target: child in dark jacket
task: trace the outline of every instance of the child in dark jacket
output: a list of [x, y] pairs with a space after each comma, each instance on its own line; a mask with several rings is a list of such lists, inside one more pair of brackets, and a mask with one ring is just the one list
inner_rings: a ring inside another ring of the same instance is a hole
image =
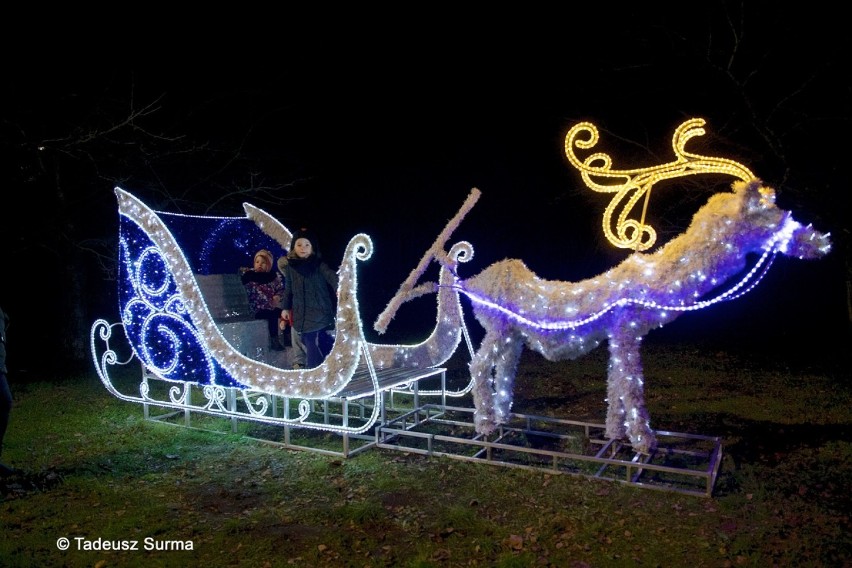
[[255, 319], [263, 319], [267, 321], [269, 333], [269, 345], [272, 350], [281, 351], [284, 347], [278, 337], [278, 323], [281, 313], [281, 300], [284, 293], [284, 283], [281, 274], [277, 271], [273, 271], [273, 254], [264, 248], [255, 253], [253, 269], [241, 268], [241, 280], [247, 291], [249, 303], [253, 310]]
[[[282, 302], [282, 319], [290, 326], [305, 348], [305, 364], [309, 369], [319, 366], [331, 350], [334, 341], [333, 334], [335, 324], [338, 275], [321, 258], [316, 240], [313, 234], [303, 227], [293, 235], [290, 249], [286, 258], [282, 257], [278, 262], [279, 269], [283, 273], [286, 284]], [[299, 367], [304, 363], [294, 360], [294, 367]]]

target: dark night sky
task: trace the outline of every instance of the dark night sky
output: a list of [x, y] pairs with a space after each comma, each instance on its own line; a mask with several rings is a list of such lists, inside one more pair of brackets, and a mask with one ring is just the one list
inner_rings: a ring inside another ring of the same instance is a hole
[[[472, 241], [477, 257], [463, 268], [466, 277], [505, 257], [523, 258], [542, 278], [574, 280], [589, 277], [619, 262], [624, 256], [601, 242], [600, 217], [609, 198], [586, 190], [563, 154], [564, 133], [579, 120], [590, 120], [602, 130], [598, 148], [625, 162], [617, 167], [630, 168], [671, 161], [671, 133], [685, 118], [706, 117], [710, 154], [737, 158], [774, 186], [787, 174], [749, 127], [749, 100], [764, 106], [755, 110], [774, 127], [790, 130], [785, 142], [794, 183], [833, 194], [804, 201], [799, 218], [826, 212], [840, 193], [840, 165], [846, 152], [839, 149], [819, 158], [806, 134], [843, 131], [850, 123], [849, 36], [840, 32], [840, 14], [779, 8], [767, 2], [749, 3], [741, 23], [738, 3], [717, 2], [688, 14], [679, 8], [646, 15], [638, 9], [540, 14], [389, 14], [367, 26], [347, 22], [343, 13], [333, 28], [315, 24], [305, 29], [297, 18], [283, 18], [278, 33], [248, 41], [225, 34], [220, 41], [183, 39], [181, 50], [167, 51], [168, 32], [122, 39], [136, 44], [133, 56], [95, 65], [91, 59], [71, 56], [72, 63], [54, 73], [27, 64], [17, 81], [47, 92], [69, 87], [86, 89], [104, 82], [133, 80], [139, 100], [163, 94], [163, 113], [171, 117], [190, 112], [205, 136], [226, 141], [245, 136], [245, 150], [268, 156], [267, 175], [302, 180], [292, 188], [293, 203], [269, 210], [291, 228], [307, 224], [321, 233], [326, 257], [337, 263], [348, 239], [360, 231], [372, 235], [376, 251], [362, 271], [364, 322], [369, 326], [474, 186], [483, 196], [453, 238]], [[814, 264], [781, 261], [763, 285], [743, 299], [671, 323], [704, 339], [720, 334], [758, 334], [768, 331], [759, 322], [779, 321], [792, 328], [812, 327], [827, 317], [842, 325], [845, 315], [842, 257]], [[707, 196], [682, 199], [674, 191], [654, 194], [670, 238], [690, 220], [676, 206], [694, 212]], [[726, 67], [734, 44], [728, 14], [741, 32], [734, 66]], [[776, 317], [780, 306], [793, 303], [792, 322]], [[813, 294], [823, 300], [817, 309], [807, 302]]]
[[[807, 185], [805, 173], [842, 163], [844, 150], [827, 148], [828, 143], [798, 142], [793, 127], [809, 119], [823, 124], [809, 134], [836, 132], [849, 122], [849, 81], [844, 36], [830, 34], [832, 22], [819, 15], [784, 14], [774, 10], [749, 19], [735, 67], [714, 69], [694, 64], [704, 56], [711, 17], [689, 20], [686, 14], [667, 22], [637, 14], [628, 35], [574, 25], [551, 37], [512, 36], [479, 45], [454, 53], [426, 43], [398, 58], [385, 47], [353, 50], [317, 69], [286, 70], [265, 94], [278, 93], [291, 105], [257, 130], [258, 139], [286, 154], [299, 154], [309, 166], [312, 181], [294, 190], [302, 199], [277, 214], [287, 225], [311, 224], [325, 236], [326, 255], [337, 261], [347, 240], [357, 232], [367, 232], [375, 241], [375, 254], [363, 269], [365, 322], [370, 324], [474, 186], [484, 195], [454, 236], [471, 240], [476, 249], [476, 260], [462, 268], [467, 276], [504, 257], [521, 258], [543, 278], [575, 280], [592, 276], [625, 258], [601, 240], [600, 217], [609, 198], [586, 190], [562, 153], [565, 132], [578, 121], [591, 120], [602, 129], [598, 148], [624, 160], [620, 167], [629, 168], [670, 161], [672, 132], [683, 120], [697, 116], [707, 118], [708, 146], [697, 140], [695, 148], [743, 161], [773, 186], [787, 174], [745, 123], [750, 119], [743, 95], [765, 106], [760, 115], [785, 115], [778, 121], [793, 132], [786, 139], [794, 188]], [[843, 263], [841, 253], [815, 264], [781, 260], [761, 286], [744, 299], [685, 317], [671, 325], [674, 335], [688, 330], [700, 339], [744, 336], [748, 342], [782, 334], [814, 337], [810, 329], [844, 322]], [[676, 185], [655, 193], [653, 204], [665, 218], [663, 239], [679, 233], [706, 197], [678, 195]], [[836, 179], [815, 190], [834, 193], [834, 197], [814, 200], [814, 210], [838, 197], [840, 186]], [[730, 40], [715, 21], [711, 48], [724, 51]], [[730, 75], [746, 77], [751, 66], [759, 68], [737, 93]], [[808, 210], [806, 200], [796, 217], [807, 221], [820, 212]], [[716, 53], [713, 60], [722, 65], [729, 61]], [[829, 152], [817, 157], [815, 147]]]

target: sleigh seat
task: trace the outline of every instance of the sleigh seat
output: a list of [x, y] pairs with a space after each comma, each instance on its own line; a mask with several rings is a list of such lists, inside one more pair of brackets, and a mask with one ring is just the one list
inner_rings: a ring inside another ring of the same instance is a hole
[[269, 338], [266, 320], [255, 319], [249, 304], [246, 290], [238, 274], [197, 274], [195, 277], [206, 305], [219, 330], [227, 341], [238, 351], [244, 355], [261, 360], [267, 360]]

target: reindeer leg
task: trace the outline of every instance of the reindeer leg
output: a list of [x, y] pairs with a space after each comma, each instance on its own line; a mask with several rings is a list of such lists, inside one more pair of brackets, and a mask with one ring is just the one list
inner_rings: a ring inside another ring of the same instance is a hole
[[606, 434], [611, 439], [628, 438], [635, 450], [641, 453], [648, 453], [656, 447], [656, 437], [649, 423], [649, 419], [644, 400], [644, 382], [640, 354], [640, 349], [642, 338], [636, 335], [636, 330], [629, 325], [629, 318], [623, 317], [617, 321], [608, 341], [610, 356], [607, 391], [608, 403]]
[[469, 366], [474, 385], [472, 392], [475, 407], [474, 418], [474, 423], [476, 431], [481, 434], [489, 434], [494, 430], [498, 422], [495, 414], [494, 393], [494, 375], [501, 353], [501, 333], [497, 330], [493, 329], [487, 331]]
[[509, 418], [513, 401], [514, 381], [524, 342], [518, 333], [505, 333], [501, 339], [502, 343], [496, 363], [494, 378], [494, 418], [497, 424], [506, 423]]

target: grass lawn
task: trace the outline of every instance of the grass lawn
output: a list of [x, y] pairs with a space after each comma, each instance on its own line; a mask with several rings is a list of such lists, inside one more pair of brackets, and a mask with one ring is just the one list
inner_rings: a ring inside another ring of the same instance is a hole
[[[217, 434], [143, 420], [141, 407], [111, 397], [94, 373], [59, 380], [46, 377], [11, 385], [16, 399], [3, 458], [26, 473], [2, 481], [0, 511], [0, 563], [4, 566], [301, 566], [404, 567], [499, 566], [605, 567], [610, 566], [710, 567], [729, 566], [852, 567], [849, 514], [852, 465], [850, 365], [848, 358], [831, 359], [728, 350], [649, 342], [642, 348], [648, 408], [656, 429], [723, 437], [722, 463], [711, 498], [634, 487], [604, 480], [503, 467], [375, 448], [346, 459], [280, 448], [232, 434]], [[525, 352], [516, 381], [516, 412], [604, 422], [606, 355], [605, 346], [582, 360], [555, 364]], [[58, 539], [69, 538], [69, 550], [59, 550]]]

